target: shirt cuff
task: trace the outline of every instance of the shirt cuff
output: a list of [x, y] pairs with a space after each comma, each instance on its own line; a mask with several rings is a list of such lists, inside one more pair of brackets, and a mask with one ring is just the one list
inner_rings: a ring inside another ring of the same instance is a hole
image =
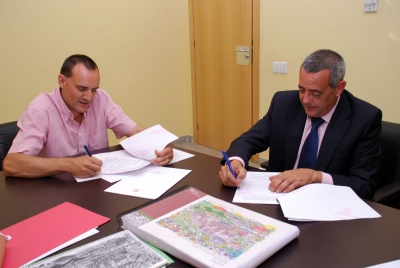
[[5, 240], [6, 244], [10, 239], [11, 241], [11, 236], [7, 235], [5, 235], [0, 232], [0, 237], [1, 237]]
[[322, 180], [321, 183], [325, 184], [329, 184], [333, 185], [334, 183], [333, 184], [333, 179], [331, 175], [327, 173], [321, 172], [322, 176]]
[[243, 167], [245, 167], [244, 161], [239, 157], [233, 156], [235, 157], [230, 157], [229, 159], [230, 161], [235, 160], [237, 160], [241, 162]]

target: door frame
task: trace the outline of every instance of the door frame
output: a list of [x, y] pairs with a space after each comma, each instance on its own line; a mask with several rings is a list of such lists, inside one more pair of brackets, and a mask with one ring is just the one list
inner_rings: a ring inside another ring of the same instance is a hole
[[[252, 114], [252, 120], [251, 125], [254, 125], [259, 119], [259, 95], [260, 51], [260, 0], [252, 0], [252, 30], [253, 34], [252, 47]], [[195, 44], [193, 28], [194, 30], [193, 4], [193, 0], [188, 0], [189, 14], [190, 47], [191, 71], [192, 104], [193, 126], [194, 140], [197, 144], [198, 139], [197, 120], [197, 109], [196, 86], [195, 57], [194, 46]], [[252, 161], [257, 163], [259, 158], [258, 154], [252, 157]]]

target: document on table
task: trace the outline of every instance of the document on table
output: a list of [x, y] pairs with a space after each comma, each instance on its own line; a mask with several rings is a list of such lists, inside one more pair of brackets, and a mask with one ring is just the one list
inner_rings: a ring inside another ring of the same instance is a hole
[[191, 172], [191, 170], [162, 167], [158, 166], [146, 172], [139, 173], [132, 177], [123, 179], [113, 185], [105, 190], [105, 192], [134, 196], [144, 198], [152, 199], [156, 199]]
[[119, 150], [121, 151], [116, 151], [112, 152], [96, 154], [92, 156], [103, 161], [103, 165], [99, 174], [99, 175], [112, 174], [117, 174], [140, 169], [146, 166], [151, 164], [150, 161], [137, 158], [133, 156], [124, 150]]
[[371, 266], [365, 267], [368, 268], [396, 268], [400, 267], [400, 260], [397, 260], [393, 261], [384, 263]]
[[347, 220], [363, 218], [377, 218], [382, 217], [378, 213], [369, 206], [359, 197], [355, 193], [350, 187], [317, 183], [306, 185], [278, 198], [278, 202], [280, 203], [284, 216], [290, 220], [301, 221], [330, 221]]
[[161, 125], [156, 125], [136, 134], [120, 142], [121, 146], [128, 152], [132, 155], [136, 157], [141, 159], [150, 160], [156, 158], [155, 150], [161, 151], [170, 143], [178, 138], [178, 137], [164, 129]]
[[274, 172], [247, 172], [246, 178], [241, 182], [240, 187], [238, 187], [234, 196], [233, 201], [235, 203], [244, 203], [267, 204], [279, 204], [277, 198], [287, 193], [279, 193], [271, 192], [268, 188], [270, 182], [269, 177], [279, 174]]
[[[95, 176], [87, 178], [75, 178], [77, 182], [82, 182], [101, 178], [111, 183], [121, 180], [125, 178], [129, 178], [136, 175], [141, 173], [146, 172], [158, 166], [150, 163], [149, 161], [139, 159], [139, 160], [149, 162], [147, 165], [139, 169], [122, 173], [114, 174], [108, 174], [101, 172]], [[170, 164], [178, 162], [189, 158], [194, 156], [194, 155], [174, 148], [173, 150], [174, 156], [170, 163]], [[129, 154], [123, 150], [119, 151], [111, 152], [99, 154], [92, 155], [97, 158], [100, 154], [102, 156], [99, 159], [107, 157], [113, 157], [113, 153], [120, 152], [125, 152], [124, 155], [130, 155], [130, 158], [137, 159]]]

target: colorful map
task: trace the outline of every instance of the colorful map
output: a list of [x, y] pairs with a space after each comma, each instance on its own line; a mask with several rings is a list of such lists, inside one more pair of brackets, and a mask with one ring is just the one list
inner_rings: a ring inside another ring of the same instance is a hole
[[270, 234], [276, 231], [276, 227], [270, 226], [248, 219], [233, 211], [229, 211], [220, 205], [204, 200], [187, 208], [177, 213], [156, 222], [161, 226], [170, 230], [182, 237], [187, 239], [198, 245], [230, 259], [234, 259], [247, 251], [256, 244], [264, 240]]

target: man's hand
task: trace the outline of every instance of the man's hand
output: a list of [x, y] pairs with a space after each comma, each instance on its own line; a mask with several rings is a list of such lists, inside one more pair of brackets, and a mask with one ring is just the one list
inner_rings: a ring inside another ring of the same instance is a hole
[[155, 164], [161, 166], [168, 165], [173, 158], [173, 148], [171, 144], [168, 144], [161, 152], [156, 150], [155, 153], [157, 156], [158, 157], [149, 161], [153, 164]]
[[71, 162], [69, 173], [71, 173], [74, 177], [81, 178], [86, 178], [94, 176], [98, 174], [101, 170], [103, 163], [100, 159], [94, 157], [84, 156], [83, 156], [75, 158], [71, 158], [72, 160], [72, 164]]
[[23, 154], [24, 153], [12, 153], [7, 155], [3, 163], [4, 175], [12, 177], [35, 178], [45, 177], [63, 173], [71, 173], [73, 176], [83, 178], [93, 176], [100, 172], [103, 162], [95, 157], [83, 156], [75, 158], [68, 157], [62, 158], [45, 158]]
[[219, 172], [219, 177], [221, 181], [225, 186], [234, 187], [238, 187], [243, 179], [245, 178], [247, 173], [246, 169], [242, 166], [242, 163], [238, 160], [234, 160], [230, 161], [232, 167], [236, 175], [237, 175], [237, 179], [234, 178], [228, 166], [229, 165], [226, 165], [222, 166]]
[[272, 176], [270, 178], [271, 183], [270, 184], [269, 189], [271, 192], [284, 193], [290, 192], [295, 189], [308, 184], [315, 183], [322, 183], [322, 173], [311, 169], [300, 168], [300, 169], [286, 171], [278, 175]]

